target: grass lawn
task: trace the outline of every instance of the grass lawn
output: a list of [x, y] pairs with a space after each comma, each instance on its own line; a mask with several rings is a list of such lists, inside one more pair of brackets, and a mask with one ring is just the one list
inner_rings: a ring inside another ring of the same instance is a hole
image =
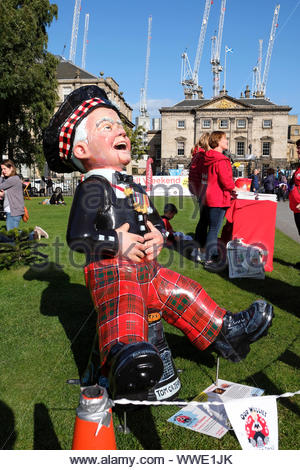
[[[26, 267], [1, 272], [0, 296], [1, 302], [1, 331], [0, 354], [1, 359], [0, 436], [0, 449], [71, 449], [75, 412], [79, 397], [79, 387], [65, 384], [68, 379], [80, 377], [86, 365], [94, 332], [95, 314], [84, 282], [82, 257], [69, 252], [65, 240], [71, 198], [66, 198], [67, 207], [41, 206], [39, 197], [25, 202], [31, 216], [27, 226], [39, 225], [50, 234], [43, 251], [49, 255], [48, 265], [37, 269]], [[299, 245], [277, 230], [275, 240], [274, 271], [266, 274], [265, 280], [229, 280], [227, 273], [220, 275], [204, 271], [202, 267], [165, 249], [160, 256], [160, 262], [171, 264], [172, 269], [200, 282], [215, 301], [228, 310], [237, 311], [247, 307], [254, 299], [263, 298], [273, 304], [276, 315], [268, 336], [253, 344], [246, 360], [236, 364], [220, 359], [220, 378], [264, 388], [267, 395], [298, 391], [299, 387], [299, 310], [300, 272], [293, 267], [300, 258]], [[179, 409], [174, 405], [148, 408], [130, 413], [128, 417], [129, 434], [122, 434], [117, 429], [119, 420], [115, 410], [113, 414], [118, 449], [241, 449], [234, 432], [229, 432], [219, 440], [168, 423], [167, 419]], [[180, 399], [190, 400], [214, 381], [216, 370], [216, 353], [209, 351], [201, 352], [192, 347], [181, 332], [165, 323], [166, 338], [171, 348], [177, 368], [182, 369]], [[300, 405], [299, 396], [278, 400], [279, 449], [297, 449], [299, 445], [299, 421]], [[194, 207], [190, 197], [179, 201], [175, 197], [169, 199], [180, 209], [173, 223], [174, 228], [188, 233], [194, 231], [197, 221], [193, 215]], [[157, 207], [161, 211], [164, 200], [156, 198]]]

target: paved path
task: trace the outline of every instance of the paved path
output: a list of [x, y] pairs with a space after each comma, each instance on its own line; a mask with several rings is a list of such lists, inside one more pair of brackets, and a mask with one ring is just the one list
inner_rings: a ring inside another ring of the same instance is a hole
[[288, 236], [299, 243], [300, 243], [300, 237], [297, 229], [295, 224], [293, 212], [289, 208], [289, 204], [288, 199], [286, 202], [280, 201], [277, 205], [276, 228], [280, 230]]

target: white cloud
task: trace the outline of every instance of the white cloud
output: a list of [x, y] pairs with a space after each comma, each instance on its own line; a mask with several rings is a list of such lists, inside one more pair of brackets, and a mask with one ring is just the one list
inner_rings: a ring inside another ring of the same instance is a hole
[[[175, 105], [174, 101], [168, 98], [164, 98], [162, 99], [151, 99], [147, 100], [147, 108], [148, 112], [151, 117], [160, 117], [159, 109], [162, 107], [167, 107]], [[138, 114], [140, 104], [138, 101], [137, 103], [131, 104], [130, 105], [133, 109], [134, 114]]]

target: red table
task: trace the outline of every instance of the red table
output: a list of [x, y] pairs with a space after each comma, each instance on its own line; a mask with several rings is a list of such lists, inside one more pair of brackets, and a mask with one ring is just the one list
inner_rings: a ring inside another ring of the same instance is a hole
[[263, 259], [265, 271], [273, 271], [273, 259], [275, 232], [277, 203], [272, 194], [268, 200], [268, 195], [257, 195], [258, 200], [255, 199], [255, 193], [249, 193], [249, 198], [245, 199], [241, 199], [242, 195], [238, 195], [237, 199], [232, 200], [231, 206], [227, 211], [225, 215], [227, 222], [223, 228], [221, 240], [226, 243], [231, 240], [240, 239], [245, 243], [254, 245], [260, 247], [264, 253]]

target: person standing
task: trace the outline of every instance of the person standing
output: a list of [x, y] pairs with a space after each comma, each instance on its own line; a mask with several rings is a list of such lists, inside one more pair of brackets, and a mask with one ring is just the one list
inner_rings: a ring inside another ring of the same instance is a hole
[[258, 169], [254, 169], [253, 174], [251, 176], [251, 184], [250, 191], [255, 193], [259, 192], [259, 185], [260, 187], [259, 178], [259, 171]]
[[265, 177], [263, 181], [265, 192], [267, 194], [274, 194], [275, 186], [275, 180], [274, 169], [270, 168], [269, 168], [267, 172], [267, 176]]
[[296, 142], [298, 158], [298, 166], [293, 175], [291, 182], [291, 189], [289, 193], [289, 208], [293, 211], [295, 223], [300, 236], [300, 138]]
[[205, 154], [203, 166], [203, 173], [207, 173], [207, 187], [205, 195], [204, 210], [205, 215], [208, 219], [208, 223], [209, 227], [206, 242], [206, 261], [204, 265], [206, 269], [214, 272], [220, 270], [220, 255], [218, 245], [218, 234], [222, 224], [226, 210], [230, 207], [231, 195], [235, 188], [230, 159], [222, 153], [228, 149], [228, 141], [225, 133], [221, 131], [213, 131], [209, 138], [209, 146], [212, 148]]
[[47, 180], [43, 175], [42, 180], [46, 185], [46, 194], [47, 196], [51, 196], [51, 195], [53, 191], [53, 182], [51, 178], [49, 177]]
[[278, 176], [278, 201], [280, 201], [282, 197], [283, 202], [285, 202], [287, 200], [288, 196], [288, 192], [287, 179], [284, 173], [282, 172], [280, 172]]
[[10, 160], [4, 160], [1, 165], [0, 190], [4, 190], [4, 211], [6, 214], [6, 227], [7, 231], [18, 227], [24, 213], [24, 206], [23, 185], [21, 180], [17, 174], [15, 164]]
[[[24, 213], [24, 206], [23, 185], [22, 181], [16, 172], [16, 168], [14, 164], [11, 160], [4, 160], [1, 164], [0, 191], [0, 197], [3, 196], [2, 191], [4, 191], [4, 211], [6, 214], [6, 230], [8, 231], [19, 227], [20, 222]], [[48, 233], [39, 226], [35, 226], [34, 230], [29, 233], [29, 240], [38, 239], [42, 237], [49, 238]], [[2, 238], [2, 242], [7, 240]]]
[[200, 217], [195, 232], [195, 240], [198, 244], [199, 248], [192, 251], [192, 258], [197, 262], [205, 262], [205, 249], [208, 227], [209, 223], [207, 213], [204, 209], [204, 201], [207, 184], [207, 175], [205, 171], [203, 174], [203, 166], [205, 154], [209, 149], [209, 140], [210, 134], [206, 132], [200, 138], [195, 148], [190, 166], [189, 179], [190, 191], [197, 196], [200, 210]]

